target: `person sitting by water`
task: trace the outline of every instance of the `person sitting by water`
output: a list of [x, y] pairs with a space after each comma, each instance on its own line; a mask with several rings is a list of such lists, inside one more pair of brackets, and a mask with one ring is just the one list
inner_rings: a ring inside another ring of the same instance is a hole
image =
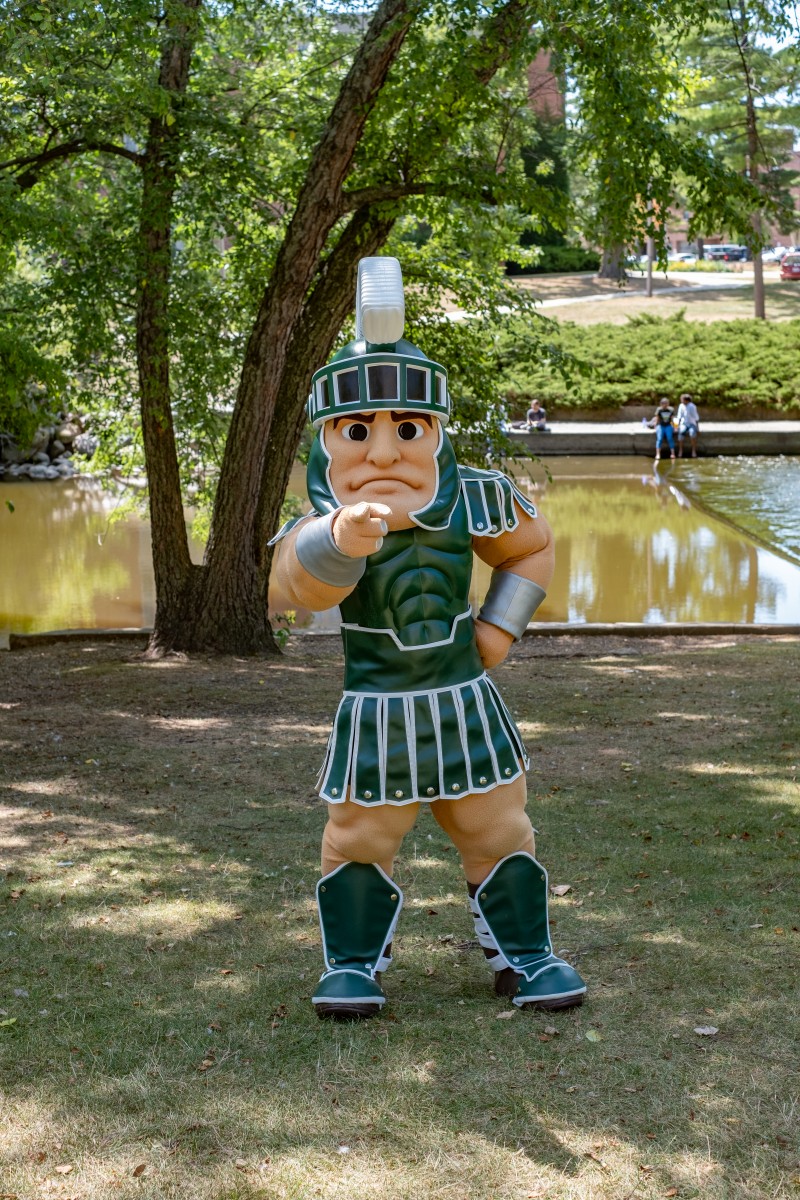
[[667, 397], [662, 397], [653, 418], [649, 422], [650, 427], [656, 429], [656, 439], [655, 462], [660, 460], [662, 443], [666, 437], [670, 450], [670, 457], [674, 460], [676, 456], [673, 429], [673, 417], [674, 411]]
[[533, 429], [543, 431], [546, 429], [546, 410], [540, 404], [538, 400], [534, 399], [526, 415], [527, 425], [529, 430]]
[[699, 413], [690, 393], [685, 393], [681, 395], [677, 412], [678, 438], [678, 458], [683, 457], [683, 448], [684, 436], [688, 433], [691, 445], [691, 457], [697, 457], [696, 445], [699, 428]]

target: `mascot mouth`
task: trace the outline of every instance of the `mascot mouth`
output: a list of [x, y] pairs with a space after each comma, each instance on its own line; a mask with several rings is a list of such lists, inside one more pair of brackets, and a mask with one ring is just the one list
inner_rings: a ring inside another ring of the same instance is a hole
[[401, 477], [385, 475], [370, 478], [354, 486], [352, 490], [359, 490], [366, 487], [371, 487], [384, 485], [391, 486], [395, 486], [399, 485], [418, 490], [421, 485], [420, 484]]

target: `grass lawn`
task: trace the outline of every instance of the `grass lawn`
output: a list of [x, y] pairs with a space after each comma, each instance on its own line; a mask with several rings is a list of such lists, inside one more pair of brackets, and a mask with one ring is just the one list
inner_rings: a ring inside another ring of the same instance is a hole
[[294, 637], [281, 661], [177, 659], [145, 663], [131, 644], [84, 642], [0, 654], [0, 774], [4, 886], [0, 895], [0, 1196], [29, 1200], [262, 1200], [323, 1197], [329, 1200], [647, 1200], [664, 1197], [740, 1200], [790, 1197], [799, 1187], [797, 1031], [800, 638], [527, 638], [495, 676], [531, 747], [530, 809], [551, 883], [572, 888], [552, 901], [555, 946], [578, 964], [591, 989], [584, 1007], [562, 1015], [522, 1014], [495, 997], [471, 925], [455, 853], [427, 813], [407, 840], [395, 874], [406, 894], [384, 1016], [356, 1027], [320, 1022], [308, 1002], [320, 968], [319, 933], [312, 902], [323, 813], [312, 789], [341, 680], [338, 639]]
[[[517, 282], [549, 305], [542, 311], [546, 316], [582, 324], [607, 323], [624, 325], [629, 317], [645, 313], [660, 317], [670, 317], [679, 308], [684, 307], [687, 320], [710, 321], [749, 318], [753, 315], [753, 285], [736, 288], [707, 289], [699, 287], [686, 291], [687, 280], [676, 272], [666, 279], [656, 274], [653, 286], [659, 294], [649, 298], [644, 296], [644, 277], [632, 275], [622, 292], [615, 284], [594, 279], [591, 275], [528, 277]], [[781, 281], [776, 271], [765, 273], [766, 312], [769, 320], [784, 320], [800, 317], [800, 283]], [[585, 296], [604, 294], [604, 300], [586, 301]], [[554, 302], [564, 297], [564, 305]]]

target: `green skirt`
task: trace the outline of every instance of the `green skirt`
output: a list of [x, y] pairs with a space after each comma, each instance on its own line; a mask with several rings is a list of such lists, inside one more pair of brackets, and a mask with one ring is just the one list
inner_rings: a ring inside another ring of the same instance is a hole
[[470, 681], [435, 690], [387, 693], [345, 692], [338, 708], [318, 783], [319, 794], [328, 802], [339, 803], [349, 799], [361, 805], [402, 804], [448, 799], [489, 791], [518, 777], [529, 765], [520, 733], [491, 679], [484, 673]]

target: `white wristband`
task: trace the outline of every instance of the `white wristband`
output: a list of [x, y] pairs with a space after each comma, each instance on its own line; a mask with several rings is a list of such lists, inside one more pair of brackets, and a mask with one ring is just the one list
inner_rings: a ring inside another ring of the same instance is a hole
[[491, 584], [477, 618], [494, 625], [509, 633], [517, 640], [521, 638], [533, 614], [545, 598], [546, 592], [537, 584], [527, 579], [506, 571], [493, 570]]
[[295, 541], [295, 549], [299, 562], [308, 573], [321, 582], [337, 587], [349, 587], [357, 583], [366, 570], [366, 557], [353, 558], [343, 553], [335, 544], [332, 532], [332, 524], [336, 513], [332, 513], [304, 524]]

